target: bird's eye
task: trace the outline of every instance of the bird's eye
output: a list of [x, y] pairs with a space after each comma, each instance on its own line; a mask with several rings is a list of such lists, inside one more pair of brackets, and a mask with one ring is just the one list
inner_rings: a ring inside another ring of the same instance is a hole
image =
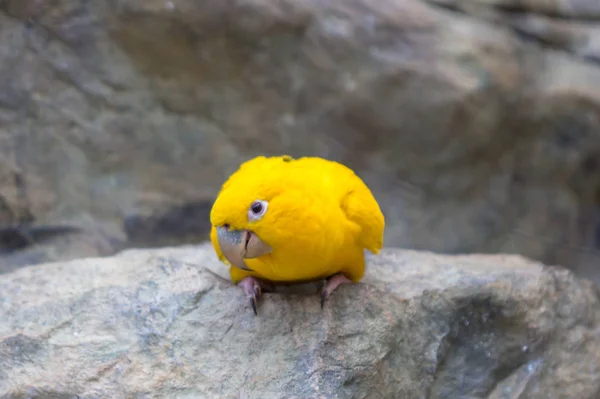
[[263, 208], [262, 204], [259, 202], [255, 202], [257, 203], [253, 203], [251, 208], [253, 213], [255, 214], [259, 214], [262, 212]]
[[248, 216], [250, 220], [257, 220], [261, 218], [265, 213], [267, 209], [268, 205], [267, 201], [257, 200], [251, 204], [248, 214]]

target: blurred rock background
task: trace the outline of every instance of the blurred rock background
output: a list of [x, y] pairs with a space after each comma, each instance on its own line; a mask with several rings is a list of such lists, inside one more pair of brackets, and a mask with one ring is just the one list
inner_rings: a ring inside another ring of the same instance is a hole
[[43, 261], [111, 254], [126, 247], [148, 247], [199, 242], [207, 239], [210, 206], [222, 181], [243, 161], [258, 154], [316, 155], [340, 161], [353, 168], [373, 190], [387, 218], [385, 245], [450, 253], [519, 253], [549, 264], [559, 264], [600, 283], [600, 3], [596, 0], [430, 0], [329, 0], [236, 1], [148, 0], [2, 0], [0, 8], [0, 273]]

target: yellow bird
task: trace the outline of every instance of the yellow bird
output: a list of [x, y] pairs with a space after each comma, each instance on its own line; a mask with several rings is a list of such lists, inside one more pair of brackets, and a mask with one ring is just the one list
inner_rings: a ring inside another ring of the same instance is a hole
[[233, 282], [240, 285], [249, 299], [253, 310], [257, 314], [256, 304], [263, 291], [272, 291], [273, 284], [293, 284], [325, 279], [325, 284], [321, 292], [321, 308], [334, 290], [341, 284], [358, 282], [364, 275], [365, 264], [364, 249], [376, 254], [382, 249], [385, 222], [384, 217], [376, 200], [367, 186], [351, 169], [339, 163], [316, 157], [305, 157], [296, 159], [286, 155], [274, 157], [259, 156], [243, 163], [224, 183], [211, 209], [211, 241], [220, 260], [230, 266], [230, 275]]

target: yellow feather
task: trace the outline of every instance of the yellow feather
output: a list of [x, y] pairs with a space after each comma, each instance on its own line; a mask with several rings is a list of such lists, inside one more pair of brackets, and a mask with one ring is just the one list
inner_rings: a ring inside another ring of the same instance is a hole
[[[383, 245], [385, 221], [379, 206], [368, 187], [351, 169], [339, 163], [315, 157], [305, 157], [293, 160], [290, 156], [271, 157], [259, 156], [244, 163], [224, 183], [211, 210], [211, 241], [220, 260], [229, 265], [231, 278], [236, 283], [249, 275], [276, 282], [300, 282], [321, 279], [340, 272], [356, 283], [363, 277], [365, 265], [364, 254], [365, 249], [377, 254]], [[250, 229], [273, 249], [271, 253], [254, 259], [247, 259], [246, 263], [254, 272], [247, 272], [230, 265], [221, 253], [216, 237], [215, 226], [228, 224], [234, 229]], [[260, 221], [248, 221], [248, 209], [254, 200], [268, 201], [267, 211]]]

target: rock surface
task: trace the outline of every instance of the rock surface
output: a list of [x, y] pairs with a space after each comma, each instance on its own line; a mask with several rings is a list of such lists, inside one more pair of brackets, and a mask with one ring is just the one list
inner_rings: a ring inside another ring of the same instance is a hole
[[263, 296], [257, 318], [250, 310], [240, 288], [228, 282], [226, 269], [217, 261], [209, 244], [156, 250], [130, 250], [109, 258], [93, 258], [27, 267], [0, 277], [0, 396], [4, 398], [174, 398], [465, 398], [592, 399], [600, 395], [600, 299], [593, 283], [576, 278], [570, 271], [527, 261], [523, 257], [486, 255], [452, 256], [387, 249], [379, 257], [370, 257], [367, 274], [362, 284], [340, 287], [322, 312], [316, 285], [307, 284]]
[[561, 264], [600, 281], [600, 67], [600, 12], [597, 0], [391, 1], [358, 0], [321, 2], [306, 0], [224, 2], [220, 0], [149, 0], [75, 1], [3, 0], [0, 7], [0, 219], [9, 229], [25, 223], [35, 226], [70, 225], [86, 229], [82, 239], [62, 236], [4, 255], [0, 268], [5, 271], [33, 262], [113, 253], [124, 247], [196, 242], [206, 237], [209, 207], [221, 182], [243, 161], [257, 154], [318, 155], [341, 161], [355, 169], [371, 186], [387, 217], [386, 245], [445, 252], [517, 252], [550, 264]]

